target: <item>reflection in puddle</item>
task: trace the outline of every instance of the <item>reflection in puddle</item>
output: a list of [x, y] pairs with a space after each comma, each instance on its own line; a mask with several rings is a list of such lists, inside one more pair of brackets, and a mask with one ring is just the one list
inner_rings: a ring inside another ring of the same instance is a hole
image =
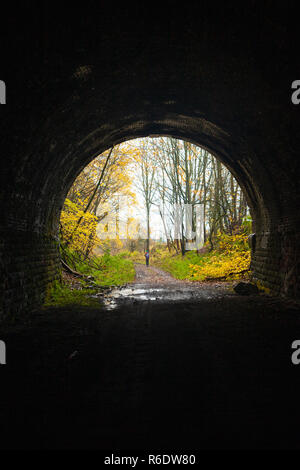
[[161, 293], [165, 291], [164, 289], [160, 288], [147, 288], [149, 289], [141, 288], [126, 288], [122, 289], [118, 289], [114, 291], [110, 294], [114, 297], [122, 297], [143, 296], [143, 295], [147, 297], [151, 294], [159, 292]]
[[190, 301], [197, 301], [198, 298], [212, 299], [213, 297], [210, 292], [203, 290], [192, 288], [182, 288], [180, 289], [172, 287], [161, 288], [157, 288], [141, 286], [136, 286], [134, 287], [127, 287], [113, 290], [110, 294], [105, 297], [104, 304], [107, 310], [112, 310], [118, 307], [118, 305], [126, 303], [134, 304], [138, 302], [159, 301], [163, 302]]

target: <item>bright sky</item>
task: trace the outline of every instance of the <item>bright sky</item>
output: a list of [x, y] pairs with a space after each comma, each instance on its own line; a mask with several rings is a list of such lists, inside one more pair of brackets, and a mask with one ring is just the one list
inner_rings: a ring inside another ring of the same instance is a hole
[[[143, 196], [138, 186], [139, 179], [137, 174], [136, 169], [133, 168], [131, 173], [132, 181], [132, 189], [136, 196], [137, 204], [133, 205], [129, 200], [128, 203], [125, 197], [123, 200], [123, 204], [120, 204], [120, 218], [124, 223], [128, 217], [135, 217], [133, 218], [138, 219], [146, 234], [146, 210], [143, 201]], [[158, 209], [155, 205], [152, 205], [150, 213], [150, 220], [151, 238], [159, 240], [161, 238], [165, 239], [163, 226], [161, 218]], [[141, 138], [137, 139], [130, 140], [130, 144], [134, 147], [140, 147], [142, 141], [149, 138]]]

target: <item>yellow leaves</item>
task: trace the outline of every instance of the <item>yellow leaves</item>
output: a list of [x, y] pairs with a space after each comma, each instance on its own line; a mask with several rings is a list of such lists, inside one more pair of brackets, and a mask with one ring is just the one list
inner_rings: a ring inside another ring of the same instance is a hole
[[248, 241], [248, 235], [247, 235], [243, 233], [239, 233], [241, 234], [230, 235], [224, 234], [220, 234], [218, 237], [219, 247], [220, 251], [228, 251], [233, 252], [231, 251], [249, 250]]
[[[76, 204], [68, 199], [66, 199], [61, 215], [61, 233], [63, 241], [70, 242], [70, 248], [76, 251], [85, 251], [89, 245], [95, 244], [98, 240], [96, 235], [97, 217], [89, 212], [84, 213], [81, 203]], [[77, 223], [82, 216], [82, 220], [77, 228]]]
[[236, 253], [225, 256], [213, 257], [206, 261], [205, 265], [190, 265], [190, 269], [192, 277], [196, 280], [204, 280], [208, 278], [213, 278], [226, 277], [232, 274], [238, 273], [245, 270], [248, 270], [250, 266], [250, 252], [245, 252], [241, 253]]
[[256, 284], [259, 290], [263, 292], [268, 295], [271, 295], [271, 289], [266, 287], [261, 281], [257, 281]]
[[232, 235], [220, 234], [218, 238], [219, 244], [218, 250], [214, 250], [209, 256], [205, 257], [203, 262], [200, 264], [190, 264], [190, 274], [194, 280], [202, 281], [208, 278], [218, 278], [231, 276], [233, 274], [242, 272], [250, 268], [251, 253], [247, 243], [247, 236], [243, 234]]

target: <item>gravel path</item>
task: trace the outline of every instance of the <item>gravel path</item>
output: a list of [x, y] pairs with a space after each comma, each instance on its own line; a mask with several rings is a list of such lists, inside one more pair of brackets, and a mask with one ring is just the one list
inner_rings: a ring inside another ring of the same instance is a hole
[[174, 278], [168, 273], [158, 268], [151, 266], [147, 267], [146, 265], [139, 264], [135, 264], [136, 277], [132, 284], [134, 284], [163, 285], [164, 284], [177, 286], [181, 285], [185, 285], [188, 283], [185, 281], [181, 281]]
[[150, 286], [159, 284], [160, 285], [164, 285], [178, 287], [193, 287], [197, 288], [210, 286], [211, 287], [226, 287], [230, 285], [230, 283], [222, 282], [203, 282], [197, 281], [179, 280], [174, 278], [171, 274], [156, 267], [139, 264], [136, 263], [135, 266], [136, 276], [133, 284], [146, 284]]

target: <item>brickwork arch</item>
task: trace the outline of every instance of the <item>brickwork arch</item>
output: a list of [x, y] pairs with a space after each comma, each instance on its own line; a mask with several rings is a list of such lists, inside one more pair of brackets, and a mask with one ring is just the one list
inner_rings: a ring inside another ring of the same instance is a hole
[[[153, 15], [141, 17], [141, 9], [128, 11], [124, 8], [114, 14], [108, 9], [95, 16], [89, 11], [80, 12], [70, 21], [70, 11], [48, 12], [42, 32], [38, 31], [30, 37], [22, 36], [22, 24], [17, 28], [15, 38], [19, 72], [10, 80], [3, 76], [7, 89], [7, 104], [0, 107], [2, 153], [0, 207], [2, 216], [0, 229], [1, 311], [18, 311], [40, 303], [48, 283], [58, 275], [57, 229], [60, 211], [69, 187], [79, 173], [94, 157], [114, 144], [133, 138], [154, 135], [168, 135], [187, 140], [206, 148], [224, 163], [237, 179], [245, 193], [255, 221], [256, 245], [252, 263], [256, 277], [273, 290], [291, 296], [299, 296], [299, 152], [300, 148], [299, 111], [290, 101], [290, 85], [297, 77], [289, 64], [293, 64], [288, 31], [289, 11], [272, 7], [271, 12], [259, 2], [251, 2], [251, 11], [227, 6], [212, 11], [209, 2], [203, 2], [200, 9], [171, 10], [166, 17]], [[202, 20], [200, 29], [198, 20], [200, 13]]]

